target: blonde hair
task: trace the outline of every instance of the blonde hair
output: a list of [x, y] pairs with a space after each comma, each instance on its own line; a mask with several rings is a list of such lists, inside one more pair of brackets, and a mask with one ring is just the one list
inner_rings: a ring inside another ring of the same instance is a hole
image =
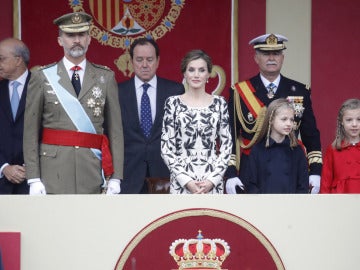
[[[346, 141], [346, 137], [344, 128], [342, 124], [343, 119], [345, 111], [350, 110], [359, 109], [360, 107], [360, 99], [347, 99], [341, 106], [339, 110], [337, 118], [336, 135], [335, 139], [332, 145], [338, 150], [341, 150], [342, 146], [345, 146], [349, 143]], [[345, 145], [342, 145], [343, 140], [345, 143]]]
[[[277, 115], [279, 107], [280, 108], [286, 108], [291, 109], [295, 114], [295, 110], [293, 106], [287, 99], [283, 98], [279, 98], [271, 102], [267, 107], [262, 127], [261, 128], [257, 142], [260, 142], [266, 135], [266, 142], [265, 147], [269, 147], [269, 139], [271, 131], [273, 119]], [[298, 145], [298, 141], [295, 134], [294, 129], [292, 129], [288, 136], [290, 140], [290, 147], [292, 148], [297, 146]]]

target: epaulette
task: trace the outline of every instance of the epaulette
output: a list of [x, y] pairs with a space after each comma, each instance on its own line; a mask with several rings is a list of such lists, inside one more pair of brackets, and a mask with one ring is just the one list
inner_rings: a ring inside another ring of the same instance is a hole
[[109, 68], [109, 67], [97, 64], [93, 63], [92, 63], [95, 67], [110, 71], [112, 70]]
[[37, 71], [41, 69], [41, 66], [37, 65], [30, 68], [31, 73], [32, 72]]
[[46, 65], [38, 67], [37, 71], [38, 70], [42, 70], [50, 67], [55, 65], [56, 64], [58, 63], [56, 62]]

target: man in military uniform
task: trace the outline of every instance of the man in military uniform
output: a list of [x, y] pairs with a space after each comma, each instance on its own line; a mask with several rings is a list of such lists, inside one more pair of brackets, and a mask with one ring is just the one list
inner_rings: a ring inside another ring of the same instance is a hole
[[233, 145], [233, 154], [226, 175], [228, 179], [226, 185], [226, 189], [227, 193], [237, 193], [246, 192], [247, 178], [242, 169], [248, 166], [248, 156], [252, 147], [256, 140], [261, 127], [266, 106], [273, 100], [279, 98], [286, 98], [293, 104], [296, 114], [295, 120], [296, 124], [295, 129], [297, 136], [300, 132], [301, 139], [306, 149], [309, 166], [309, 190], [313, 193], [319, 193], [322, 158], [320, 140], [320, 134], [317, 128], [312, 106], [310, 94], [310, 88], [298, 82], [285, 77], [280, 74], [284, 58], [283, 50], [286, 49], [284, 42], [288, 39], [282, 35], [266, 34], [249, 41], [249, 44], [254, 46], [255, 52], [254, 60], [259, 66], [260, 73], [248, 80], [237, 83], [230, 89], [229, 108], [230, 121], [232, 127]]
[[108, 185], [107, 194], [116, 194], [120, 192], [120, 182], [123, 177], [123, 136], [121, 114], [118, 98], [117, 84], [113, 72], [106, 67], [91, 63], [86, 58], [86, 53], [91, 40], [89, 33], [92, 17], [88, 14], [81, 12], [77, 12], [64, 15], [53, 21], [59, 28], [58, 44], [64, 49], [64, 57], [57, 63], [44, 67], [33, 73], [29, 83], [25, 115], [24, 136], [24, 155], [27, 177], [31, 195], [44, 194], [101, 194], [104, 178], [110, 179]]

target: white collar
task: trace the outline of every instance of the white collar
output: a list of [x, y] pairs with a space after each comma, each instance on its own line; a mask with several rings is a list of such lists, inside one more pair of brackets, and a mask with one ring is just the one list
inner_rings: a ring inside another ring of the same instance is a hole
[[[141, 88], [144, 83], [144, 82], [140, 80], [140, 78], [135, 75], [134, 79], [135, 83], [135, 88], [137, 89]], [[156, 89], [157, 85], [157, 77], [155, 74], [151, 80], [147, 82], [152, 87]]]
[[[271, 82], [265, 78], [261, 73], [260, 76], [260, 77], [265, 87], [267, 87]], [[278, 88], [280, 81], [280, 77], [281, 79], [280, 73], [278, 76], [272, 83], [276, 85], [276, 88]]]
[[11, 86], [14, 81], [20, 82], [19, 83], [23, 86], [25, 85], [27, 77], [29, 72], [27, 68], [26, 70], [21, 76], [14, 80], [10, 81], [9, 82], [9, 86]]
[[[63, 61], [64, 65], [67, 71], [70, 71], [72, 67], [74, 67], [75, 64], [70, 61], [65, 57], [64, 56]], [[82, 62], [77, 65], [78, 66], [80, 66], [83, 71], [85, 71], [86, 65], [86, 60], [85, 58]]]

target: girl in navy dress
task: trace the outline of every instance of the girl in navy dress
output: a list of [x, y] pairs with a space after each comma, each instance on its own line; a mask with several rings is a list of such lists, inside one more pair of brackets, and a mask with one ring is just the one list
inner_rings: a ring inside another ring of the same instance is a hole
[[247, 193], [261, 193], [265, 194], [270, 193], [308, 193], [308, 166], [307, 161], [303, 147], [299, 143], [294, 133], [295, 123], [295, 109], [294, 104], [283, 98], [272, 101], [269, 105], [264, 118], [264, 122], [257, 141], [250, 153], [249, 159], [251, 164], [246, 170], [247, 182]]
[[320, 193], [360, 193], [360, 99], [349, 99], [343, 103], [339, 111], [337, 119], [337, 126], [336, 137], [333, 143], [327, 148], [324, 158], [321, 181]]

